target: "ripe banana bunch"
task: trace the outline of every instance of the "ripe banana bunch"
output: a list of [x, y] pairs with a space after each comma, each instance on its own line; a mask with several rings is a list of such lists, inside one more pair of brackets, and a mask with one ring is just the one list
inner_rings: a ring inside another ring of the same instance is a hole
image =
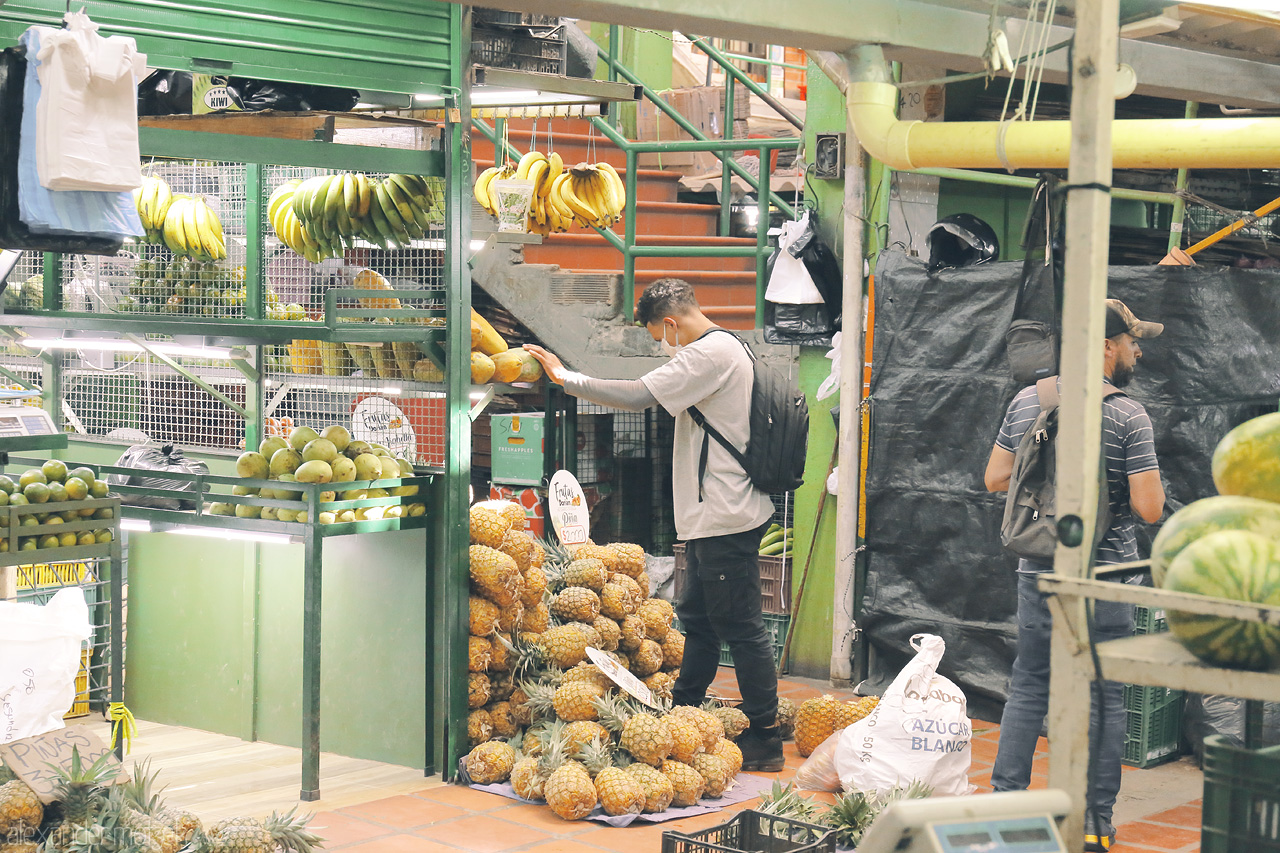
[[145, 176], [141, 186], [132, 191], [138, 214], [146, 233], [144, 238], [146, 242], [159, 243], [163, 241], [162, 233], [167, 212], [174, 197], [167, 182], [158, 176]]
[[313, 263], [318, 263], [322, 260], [320, 243], [313, 238], [294, 211], [292, 202], [297, 190], [304, 181], [295, 179], [282, 184], [273, 191], [268, 204], [268, 216], [276, 235], [286, 246]]
[[363, 238], [384, 248], [395, 248], [407, 246], [411, 240], [425, 237], [432, 224], [429, 214], [433, 204], [431, 187], [419, 176], [406, 174], [392, 174], [374, 186], [373, 195], [368, 222], [363, 231]]
[[202, 197], [185, 195], [173, 196], [166, 210], [161, 231], [163, 242], [175, 255], [184, 256], [203, 261], [220, 260], [227, 257], [222, 225], [218, 217], [207, 205]]
[[506, 164], [500, 167], [491, 167], [481, 172], [476, 181], [473, 188], [475, 198], [485, 210], [495, 216], [499, 215], [496, 197], [490, 193], [490, 186], [493, 181], [515, 178], [516, 172], [516, 165]]
[[268, 203], [269, 217], [281, 241], [313, 263], [329, 258], [341, 257], [346, 247], [354, 246], [357, 239], [367, 240], [385, 249], [406, 247], [411, 240], [423, 237], [432, 224], [433, 190], [420, 176], [395, 174], [379, 181], [364, 174], [340, 173], [287, 182], [276, 189]]
[[621, 219], [626, 204], [625, 185], [614, 167], [607, 163], [590, 164], [584, 162], [576, 165], [555, 178], [548, 193], [548, 223], [553, 231], [564, 231], [572, 223], [584, 227], [609, 228]]

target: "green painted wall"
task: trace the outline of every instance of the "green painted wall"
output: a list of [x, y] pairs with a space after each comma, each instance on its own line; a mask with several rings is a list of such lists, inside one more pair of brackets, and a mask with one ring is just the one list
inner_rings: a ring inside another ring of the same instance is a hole
[[[622, 26], [620, 30], [622, 44], [618, 54], [619, 60], [653, 90], [661, 92], [672, 87], [672, 44], [670, 32], [642, 31]], [[619, 107], [619, 130], [629, 138], [635, 139], [636, 108], [633, 103]], [[608, 50], [609, 28], [608, 24], [590, 23], [588, 34], [603, 49]], [[598, 62], [596, 79], [608, 80], [608, 70], [605, 62]]]
[[[303, 558], [302, 545], [259, 545], [162, 534], [135, 534], [129, 540], [129, 621], [126, 702], [138, 718], [293, 746], [300, 745], [301, 637]], [[321, 740], [323, 750], [413, 767], [426, 766], [427, 686], [427, 577], [425, 532], [408, 532], [330, 538], [324, 545]]]

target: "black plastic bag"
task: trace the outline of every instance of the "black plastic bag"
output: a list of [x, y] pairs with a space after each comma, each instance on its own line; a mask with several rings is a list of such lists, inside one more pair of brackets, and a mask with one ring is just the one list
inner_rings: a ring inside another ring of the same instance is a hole
[[833, 331], [826, 307], [822, 303], [800, 304], [777, 304], [767, 302], [765, 306], [764, 338], [767, 343], [830, 347], [832, 340]]
[[[117, 466], [155, 472], [174, 472], [188, 474], [208, 474], [208, 466], [201, 461], [185, 457], [181, 450], [169, 444], [159, 445], [136, 445], [127, 449], [117, 462]], [[159, 476], [125, 475], [112, 473], [106, 479], [109, 486], [127, 486], [195, 493], [196, 484], [190, 481], [169, 479]], [[124, 494], [121, 499], [124, 505], [169, 510], [194, 510], [197, 506], [197, 499], [175, 499], [129, 494]]]
[[[234, 108], [249, 112], [269, 110], [288, 111], [346, 111], [355, 106], [359, 98], [358, 90], [353, 89], [259, 80], [251, 78], [229, 77], [225, 79], [227, 95]], [[188, 72], [160, 70], [152, 73], [138, 86], [138, 115], [192, 114], [192, 74]]]
[[842, 312], [843, 272], [833, 252], [819, 238], [817, 230], [817, 215], [811, 210], [807, 227], [788, 249], [792, 256], [802, 261], [823, 298], [833, 331], [841, 330]]
[[192, 75], [188, 72], [169, 70], [156, 70], [139, 83], [137, 91], [137, 111], [139, 116], [157, 116], [179, 114], [190, 114], [192, 110]]

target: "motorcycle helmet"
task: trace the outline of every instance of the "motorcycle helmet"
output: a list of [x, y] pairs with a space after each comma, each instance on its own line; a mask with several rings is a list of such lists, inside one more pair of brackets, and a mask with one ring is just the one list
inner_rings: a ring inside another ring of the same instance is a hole
[[958, 268], [990, 262], [998, 259], [1000, 250], [996, 233], [985, 221], [969, 213], [959, 213], [941, 219], [932, 226], [928, 234], [929, 259], [928, 268], [930, 273], [949, 268]]

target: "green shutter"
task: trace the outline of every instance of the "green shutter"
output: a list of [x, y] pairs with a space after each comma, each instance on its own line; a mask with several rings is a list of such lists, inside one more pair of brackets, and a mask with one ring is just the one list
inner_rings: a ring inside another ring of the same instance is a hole
[[[450, 4], [431, 0], [365, 0], [350, 3], [339, 0], [191, 0], [73, 0], [72, 9], [83, 7], [105, 35], [131, 35], [154, 67], [294, 82], [406, 93], [434, 92], [449, 84]], [[0, 6], [0, 40], [12, 45], [31, 24], [58, 26], [65, 7], [65, 0], [8, 0]]]

